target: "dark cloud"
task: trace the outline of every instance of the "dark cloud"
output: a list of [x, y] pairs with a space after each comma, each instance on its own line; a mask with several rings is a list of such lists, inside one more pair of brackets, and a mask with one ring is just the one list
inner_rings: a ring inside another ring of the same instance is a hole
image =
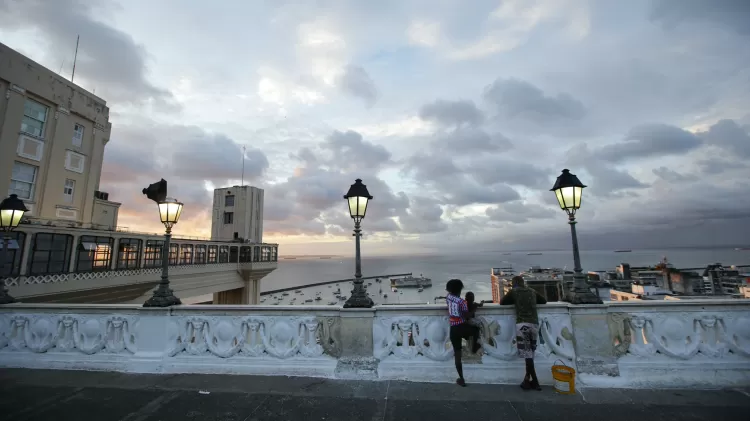
[[412, 197], [407, 212], [399, 217], [400, 226], [403, 232], [411, 234], [421, 234], [442, 232], [448, 229], [448, 226], [442, 218], [444, 213], [439, 203], [434, 199], [427, 197]]
[[344, 71], [338, 80], [338, 84], [341, 89], [348, 94], [361, 99], [365, 101], [366, 105], [370, 108], [377, 100], [379, 94], [374, 82], [364, 68], [354, 65], [350, 65], [345, 67]]
[[545, 123], [549, 120], [581, 120], [586, 114], [586, 109], [582, 103], [567, 93], [560, 93], [555, 96], [548, 96], [539, 88], [527, 82], [516, 79], [498, 79], [486, 88], [483, 96], [486, 101], [493, 105], [502, 116], [508, 118], [518, 118]]
[[545, 219], [554, 217], [556, 214], [553, 210], [547, 207], [534, 204], [526, 203], [519, 201], [515, 201], [491, 207], [486, 210], [486, 214], [489, 219], [493, 221], [503, 222], [522, 223], [527, 222], [533, 219]]
[[455, 175], [460, 173], [459, 169], [451, 158], [442, 154], [428, 154], [423, 152], [419, 152], [409, 158], [401, 171], [403, 175], [411, 175], [419, 181], [424, 183], [435, 182], [443, 182], [449, 180]]
[[520, 193], [506, 184], [500, 183], [491, 186], [478, 184], [469, 179], [465, 178], [444, 186], [445, 198], [443, 203], [463, 206], [477, 204], [492, 204], [503, 203], [521, 199]]
[[590, 187], [588, 190], [596, 196], [605, 197], [609, 197], [616, 196], [620, 191], [631, 189], [643, 189], [648, 187], [648, 185], [636, 179], [628, 172], [600, 162], [590, 161], [584, 167], [591, 177], [591, 180], [580, 180], [586, 185]]
[[462, 170], [472, 175], [479, 181], [486, 184], [505, 183], [512, 185], [519, 185], [529, 187], [543, 188], [549, 185], [552, 174], [551, 170], [538, 167], [532, 163], [521, 160], [514, 160], [500, 156], [487, 155], [483, 155], [469, 161], [462, 166]]
[[702, 22], [729, 28], [745, 36], [750, 36], [750, 2], [743, 0], [653, 0], [651, 12], [651, 19], [660, 22], [669, 28], [688, 22]]
[[658, 168], [653, 169], [652, 172], [658, 177], [665, 181], [672, 183], [677, 183], [689, 181], [694, 181], [697, 177], [691, 174], [681, 174], [677, 172], [663, 166]]
[[[242, 172], [243, 164], [242, 159], [243, 153], [242, 146], [223, 134], [210, 134], [197, 127], [191, 127], [182, 129], [172, 128], [168, 143], [178, 145], [172, 155], [171, 171], [177, 176], [186, 179], [206, 179], [225, 180], [242, 178]], [[268, 160], [263, 152], [256, 148], [247, 148], [244, 152], [244, 180], [258, 180], [264, 173], [269, 165]]]
[[741, 161], [732, 160], [720, 157], [709, 157], [697, 161], [698, 167], [703, 174], [708, 175], [717, 175], [731, 170], [748, 168], [747, 164]]
[[670, 154], [678, 154], [685, 153], [700, 146], [702, 142], [698, 137], [691, 133], [676, 127], [663, 124], [646, 124], [632, 128], [626, 137], [625, 141], [605, 146], [594, 152], [595, 157], [611, 162], [622, 162], [632, 158], [659, 157]]
[[100, 19], [104, 6], [95, 1], [81, 0], [26, 0], [20, 1], [0, 0], [0, 9], [5, 8], [5, 12], [0, 14], [0, 26], [11, 29], [36, 29], [43, 37], [47, 44], [48, 63], [68, 63], [67, 69], [72, 69], [72, 56], [74, 52], [76, 39], [80, 34], [80, 43], [76, 68], [76, 81], [84, 80], [89, 90], [96, 88], [98, 93], [109, 101], [139, 104], [151, 102], [163, 109], [172, 110], [178, 108], [171, 93], [148, 82], [148, 55], [144, 47], [136, 43], [130, 35], [103, 23]]
[[746, 128], [740, 127], [734, 120], [721, 120], [715, 124], [706, 132], [700, 134], [708, 143], [716, 145], [725, 149], [732, 153], [744, 158], [750, 158], [750, 135]]
[[424, 120], [435, 122], [441, 125], [447, 126], [478, 125], [484, 120], [484, 115], [476, 106], [473, 101], [462, 100], [456, 101], [437, 100], [435, 102], [423, 105], [419, 110], [419, 117]]
[[437, 150], [457, 154], [466, 154], [471, 155], [479, 153], [495, 152], [514, 148], [510, 140], [500, 133], [489, 134], [484, 130], [472, 127], [458, 127], [458, 128], [437, 134], [432, 146]]
[[390, 152], [384, 147], [364, 140], [360, 133], [353, 131], [345, 131], [347, 132], [334, 131], [326, 140], [323, 144], [322, 147], [332, 153], [330, 164], [335, 167], [346, 168], [354, 171], [359, 170], [377, 169], [390, 160], [391, 156]]

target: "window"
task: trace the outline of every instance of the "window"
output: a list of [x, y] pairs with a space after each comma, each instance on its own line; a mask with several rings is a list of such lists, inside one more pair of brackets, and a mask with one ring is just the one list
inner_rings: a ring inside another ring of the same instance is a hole
[[79, 173], [83, 173], [85, 165], [85, 156], [71, 151], [67, 151], [66, 154], [65, 169]]
[[251, 247], [249, 246], [244, 246], [240, 247], [240, 252], [239, 261], [242, 262], [251, 262]]
[[266, 262], [270, 261], [271, 251], [269, 246], [262, 246], [261, 249], [261, 261]]
[[206, 262], [206, 245], [196, 245], [195, 247], [195, 251], [194, 264], [205, 264]]
[[87, 236], [81, 236], [79, 242], [77, 250], [76, 272], [103, 271], [110, 270], [112, 258], [112, 249], [114, 241], [111, 237]]
[[187, 265], [192, 264], [193, 252], [193, 245], [181, 245], [180, 250], [180, 264], [183, 265]]
[[17, 194], [19, 198], [30, 200], [33, 198], [34, 188], [37, 172], [37, 167], [19, 162], [15, 162], [12, 171], [10, 187], [8, 194]]
[[229, 247], [227, 246], [220, 246], [219, 249], [219, 263], [228, 263], [229, 261]]
[[260, 261], [260, 251], [259, 247], [254, 247], [253, 250], [253, 261], [256, 262]]
[[77, 147], [81, 147], [84, 135], [84, 126], [83, 126], [79, 124], [74, 124], [74, 128], [72, 140], [72, 145]]
[[45, 125], [48, 112], [48, 107], [27, 98], [24, 107], [24, 116], [22, 122], [21, 131], [38, 137], [43, 138]]
[[234, 206], [234, 202], [235, 196], [233, 195], [229, 195], [225, 196], [225, 207], [227, 207]]
[[208, 245], [208, 250], [207, 263], [211, 264], [216, 263], [217, 263], [218, 253], [218, 246], [214, 245]]
[[27, 136], [21, 135], [19, 138], [17, 152], [18, 155], [25, 158], [37, 161], [41, 161], [43, 154], [44, 146], [44, 142]]
[[119, 240], [118, 251], [116, 266], [117, 269], [135, 269], [139, 267], [139, 261], [142, 243], [143, 240], [124, 238]]
[[[12, 277], [20, 275], [20, 267], [22, 259], [26, 237], [25, 232], [16, 231], [13, 231], [6, 233], [9, 237], [9, 245], [5, 261], [0, 263], [0, 279], [7, 277]], [[0, 251], [4, 246], [4, 242], [0, 238]]]
[[164, 242], [160, 240], [147, 240], [145, 249], [144, 262], [144, 268], [148, 268], [161, 267], [162, 263], [162, 253], [164, 245]]
[[275, 262], [278, 261], [278, 248], [277, 246], [273, 246], [271, 250], [271, 261]]
[[237, 263], [238, 261], [238, 247], [234, 246], [232, 247], [230, 247], [229, 260], [229, 262], [233, 263]]
[[232, 224], [233, 222], [233, 212], [224, 212], [223, 217], [223, 223], [226, 224]]
[[43, 233], [38, 233], [34, 235], [32, 242], [28, 276], [33, 276], [64, 273], [68, 272], [73, 239], [71, 235]]
[[65, 182], [63, 192], [63, 198], [65, 203], [72, 203], [73, 201], [74, 192], [75, 188], [75, 181], [70, 179], [66, 179]]
[[168, 260], [168, 264], [171, 265], [177, 265], [179, 261], [179, 245], [175, 243], [170, 243]]

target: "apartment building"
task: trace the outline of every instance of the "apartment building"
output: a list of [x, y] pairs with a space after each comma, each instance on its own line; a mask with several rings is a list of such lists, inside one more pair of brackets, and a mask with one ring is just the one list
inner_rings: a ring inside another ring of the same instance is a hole
[[108, 194], [100, 191], [99, 184], [105, 147], [110, 137], [109, 111], [105, 101], [10, 48], [0, 42], [0, 196], [15, 194], [26, 203], [30, 222], [109, 229], [115, 228], [120, 204], [108, 200]]
[[212, 241], [225, 241], [262, 242], [263, 228], [263, 217], [264, 195], [263, 189], [250, 186], [234, 186], [214, 190], [212, 217]]

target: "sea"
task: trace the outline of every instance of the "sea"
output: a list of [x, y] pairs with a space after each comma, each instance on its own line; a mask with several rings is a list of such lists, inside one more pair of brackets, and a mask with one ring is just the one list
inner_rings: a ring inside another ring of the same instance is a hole
[[[492, 267], [510, 267], [517, 272], [535, 266], [573, 269], [572, 250], [536, 250], [532, 251], [477, 251], [438, 255], [362, 256], [362, 276], [383, 276], [382, 284], [373, 280], [365, 280], [370, 295], [376, 303], [405, 304], [421, 304], [435, 302], [435, 297], [445, 295], [444, 286], [448, 279], [457, 278], [462, 280], [466, 291], [474, 292], [478, 300], [491, 300], [490, 272]], [[307, 284], [353, 278], [355, 266], [353, 257], [333, 257], [327, 258], [298, 256], [294, 258], [280, 258], [276, 270], [263, 278], [261, 290], [265, 292], [292, 287], [301, 287], [301, 293], [264, 295], [265, 304], [310, 304], [333, 305], [337, 301], [332, 294], [339, 287], [343, 296], [349, 296], [352, 282], [341, 282], [337, 284], [303, 288]], [[584, 271], [598, 271], [613, 270], [622, 263], [628, 263], [632, 266], [643, 266], [656, 265], [664, 257], [678, 269], [701, 268], [713, 263], [742, 266], [750, 265], [750, 250], [737, 250], [733, 248], [674, 248], [666, 249], [633, 250], [629, 252], [622, 252], [595, 250], [581, 250], [581, 260]], [[420, 293], [411, 288], [402, 288], [395, 293], [390, 290], [387, 275], [411, 273], [415, 276], [424, 276], [432, 279], [433, 286]], [[316, 300], [311, 303], [305, 301], [310, 299]]]

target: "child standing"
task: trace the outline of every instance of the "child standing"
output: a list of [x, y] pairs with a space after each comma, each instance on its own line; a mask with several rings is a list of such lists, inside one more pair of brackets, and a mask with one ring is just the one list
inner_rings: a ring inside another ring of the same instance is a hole
[[470, 343], [472, 352], [476, 353], [480, 347], [476, 340], [478, 338], [479, 328], [468, 323], [469, 317], [469, 308], [467, 302], [460, 297], [463, 286], [462, 280], [457, 279], [450, 279], [446, 286], [447, 295], [446, 299], [448, 310], [450, 327], [449, 336], [454, 352], [455, 367], [459, 376], [455, 383], [465, 388], [466, 384], [463, 375], [461, 358], [462, 352], [462, 339], [474, 338]]

